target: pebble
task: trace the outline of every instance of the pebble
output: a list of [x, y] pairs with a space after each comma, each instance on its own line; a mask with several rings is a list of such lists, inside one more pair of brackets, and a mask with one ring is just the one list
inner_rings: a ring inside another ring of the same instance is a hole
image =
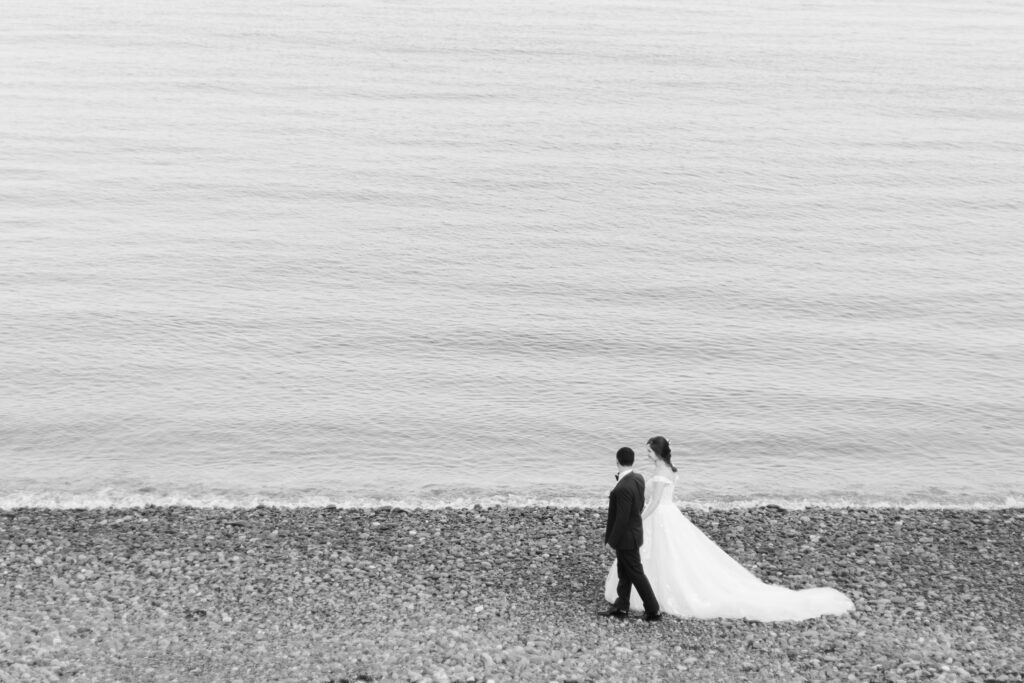
[[244, 510], [148, 508], [128, 511], [18, 509], [0, 514], [0, 587], [8, 588], [0, 607], [0, 663], [0, 674], [19, 680], [249, 680], [301, 681], [380, 680], [676, 680], [682, 675], [691, 680], [905, 680], [909, 678], [965, 680], [967, 671], [995, 680], [1019, 680], [1024, 654], [1019, 636], [1024, 628], [1024, 603], [1019, 576], [1024, 560], [1024, 516], [1014, 510], [807, 509], [793, 515], [781, 509], [683, 510], [706, 534], [763, 578], [794, 586], [832, 585], [854, 597], [856, 612], [807, 622], [766, 624], [733, 620], [666, 619], [657, 624], [601, 618], [603, 579], [613, 556], [603, 546], [604, 510], [542, 508], [447, 510], [256, 509]]

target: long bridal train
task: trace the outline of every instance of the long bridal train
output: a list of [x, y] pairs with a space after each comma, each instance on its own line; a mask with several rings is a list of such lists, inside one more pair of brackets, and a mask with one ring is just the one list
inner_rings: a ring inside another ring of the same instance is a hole
[[[643, 566], [663, 612], [681, 617], [704, 618], [742, 618], [759, 621], [801, 620], [844, 613], [854, 608], [850, 599], [835, 589], [824, 587], [796, 590], [764, 583], [720, 548], [686, 517], [673, 503], [674, 482], [666, 477], [656, 476], [650, 480], [665, 483], [667, 487], [659, 505], [644, 522], [644, 543], [640, 551]], [[610, 603], [616, 600], [617, 569], [614, 561], [606, 578], [605, 597]], [[630, 602], [630, 609], [642, 610], [642, 603], [634, 589]]]

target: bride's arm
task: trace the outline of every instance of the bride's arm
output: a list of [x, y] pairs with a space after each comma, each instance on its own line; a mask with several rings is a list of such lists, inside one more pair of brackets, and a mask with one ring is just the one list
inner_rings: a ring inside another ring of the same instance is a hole
[[651, 495], [644, 508], [641, 514], [642, 520], [646, 520], [654, 511], [660, 502], [666, 485], [662, 482], [654, 482], [651, 487]]

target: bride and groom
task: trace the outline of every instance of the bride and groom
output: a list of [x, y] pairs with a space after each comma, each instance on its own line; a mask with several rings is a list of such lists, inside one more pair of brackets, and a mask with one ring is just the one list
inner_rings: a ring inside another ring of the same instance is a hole
[[854, 608], [849, 598], [833, 588], [810, 588], [799, 590], [764, 583], [720, 548], [684, 516], [673, 500], [677, 468], [671, 464], [671, 447], [664, 437], [656, 436], [647, 441], [647, 453], [654, 466], [649, 497], [643, 476], [633, 470], [635, 454], [629, 447], [620, 448], [616, 455], [618, 467], [617, 482], [610, 495], [605, 543], [615, 550], [616, 559], [609, 571], [605, 585], [605, 599], [613, 605], [601, 615], [625, 618], [630, 610], [643, 610], [643, 619], [657, 622], [663, 613], [684, 617], [707, 618], [743, 618], [760, 621], [802, 620], [829, 614], [841, 614]]

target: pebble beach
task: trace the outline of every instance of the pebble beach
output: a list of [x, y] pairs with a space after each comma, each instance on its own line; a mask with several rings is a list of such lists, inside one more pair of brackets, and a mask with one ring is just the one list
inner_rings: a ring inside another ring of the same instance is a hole
[[419, 510], [318, 508], [212, 509], [151, 507], [89, 510], [12, 509], [0, 513], [0, 681], [437, 681], [770, 681], [775, 680], [848, 681], [1024, 681], [1024, 510], [804, 509], [683, 510], [715, 541], [766, 581], [794, 587], [833, 586], [853, 598], [854, 612], [801, 622], [768, 623], [667, 618], [658, 623], [603, 618], [602, 584], [613, 555], [602, 545], [604, 510], [535, 507]]

